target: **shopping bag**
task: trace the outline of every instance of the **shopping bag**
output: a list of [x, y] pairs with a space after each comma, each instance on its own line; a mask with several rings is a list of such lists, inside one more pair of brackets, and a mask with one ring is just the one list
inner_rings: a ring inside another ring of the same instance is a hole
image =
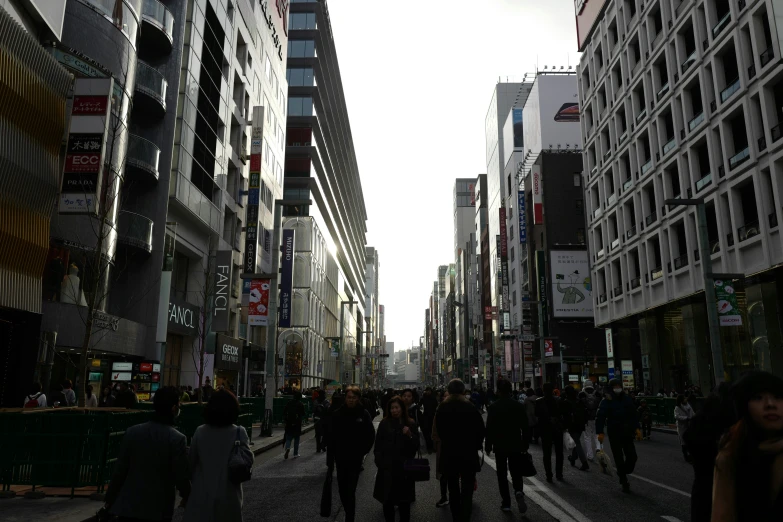
[[416, 482], [430, 481], [430, 464], [428, 459], [421, 458], [421, 452], [418, 453], [418, 458], [406, 459], [403, 463], [403, 469], [406, 476]]
[[533, 463], [532, 455], [527, 452], [522, 454], [521, 465], [522, 471], [521, 475], [525, 477], [529, 477], [536, 476], [537, 472]]
[[603, 472], [604, 473], [611, 476], [612, 474], [612, 467], [611, 462], [608, 456], [603, 449], [603, 445], [599, 443], [599, 448], [596, 454], [596, 458]]
[[564, 432], [563, 435], [563, 444], [565, 451], [569, 452], [573, 450], [576, 446], [576, 443], [568, 432]]
[[333, 478], [332, 473], [332, 468], [329, 468], [323, 485], [320, 509], [320, 513], [321, 517], [331, 517], [332, 499], [332, 482]]

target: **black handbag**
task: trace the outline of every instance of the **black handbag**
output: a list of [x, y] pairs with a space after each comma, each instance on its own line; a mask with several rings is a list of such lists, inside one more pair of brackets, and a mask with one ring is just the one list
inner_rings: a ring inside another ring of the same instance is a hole
[[234, 446], [231, 452], [228, 465], [228, 477], [231, 482], [236, 485], [240, 484], [251, 479], [252, 475], [252, 461], [247, 461], [240, 450], [241, 443], [240, 438], [240, 427], [237, 427], [236, 432], [236, 437], [234, 442]]
[[521, 465], [522, 471], [521, 473], [523, 477], [529, 477], [536, 476], [537, 472], [533, 463], [533, 459], [531, 454], [527, 452], [523, 452], [521, 460]]
[[321, 517], [331, 517], [332, 501], [332, 483], [333, 479], [331, 466], [328, 470], [323, 486], [320, 507], [320, 513]]
[[430, 480], [430, 465], [429, 460], [421, 457], [421, 453], [418, 451], [418, 458], [408, 459], [403, 462], [403, 469], [406, 475], [407, 476], [416, 482], [424, 482]]

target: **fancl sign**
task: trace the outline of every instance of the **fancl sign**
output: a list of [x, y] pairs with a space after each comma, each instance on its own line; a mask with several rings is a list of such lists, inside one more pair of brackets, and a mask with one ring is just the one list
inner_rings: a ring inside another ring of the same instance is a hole
[[215, 332], [227, 332], [230, 328], [229, 297], [229, 289], [231, 285], [231, 279], [233, 266], [232, 259], [232, 250], [217, 251], [216, 259], [214, 289], [214, 294], [212, 300], [212, 321], [211, 330]]
[[199, 307], [183, 301], [172, 298], [169, 303], [168, 316], [168, 332], [192, 336], [196, 336], [198, 332], [198, 327]]

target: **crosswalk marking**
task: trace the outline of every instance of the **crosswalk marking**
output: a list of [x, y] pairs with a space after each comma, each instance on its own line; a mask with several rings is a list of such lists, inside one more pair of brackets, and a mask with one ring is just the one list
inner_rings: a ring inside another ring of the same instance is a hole
[[690, 498], [692, 494], [677, 489], [669, 486], [635, 474], [632, 474], [627, 477], [635, 478], [649, 483], [665, 489], [684, 496]]
[[661, 518], [670, 522], [684, 522], [679, 519], [675, 517], [671, 516], [661, 516]]

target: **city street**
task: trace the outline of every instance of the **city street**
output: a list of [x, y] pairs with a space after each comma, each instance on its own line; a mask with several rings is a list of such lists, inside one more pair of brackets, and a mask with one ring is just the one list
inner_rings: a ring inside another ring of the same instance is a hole
[[[531, 446], [538, 475], [524, 482], [529, 510], [523, 519], [516, 510], [507, 514], [501, 512], [493, 454], [486, 459], [484, 468], [478, 476], [478, 489], [474, 495], [474, 520], [578, 521], [637, 522], [667, 520], [671, 522], [690, 520], [690, 492], [693, 469], [683, 459], [676, 435], [653, 432], [653, 440], [637, 444], [639, 460], [635, 474], [631, 476], [632, 494], [623, 494], [616, 477], [604, 475], [596, 464], [587, 472], [580, 472], [565, 461], [564, 482], [549, 484], [545, 482], [540, 446]], [[326, 454], [316, 454], [312, 433], [302, 437], [299, 459], [283, 460], [282, 449], [269, 451], [258, 458], [252, 481], [245, 484], [244, 517], [246, 522], [322, 520], [319, 515], [321, 489], [326, 469]], [[450, 513], [447, 507], [436, 509], [435, 504], [439, 497], [439, 488], [434, 476], [434, 455], [430, 455], [433, 477], [429, 482], [417, 484], [417, 500], [412, 507], [412, 521], [451, 521]], [[370, 454], [367, 459], [357, 492], [357, 521], [383, 522], [381, 506], [372, 496], [375, 467]], [[331, 521], [340, 522], [344, 520], [335, 480], [333, 491], [333, 505]]]

